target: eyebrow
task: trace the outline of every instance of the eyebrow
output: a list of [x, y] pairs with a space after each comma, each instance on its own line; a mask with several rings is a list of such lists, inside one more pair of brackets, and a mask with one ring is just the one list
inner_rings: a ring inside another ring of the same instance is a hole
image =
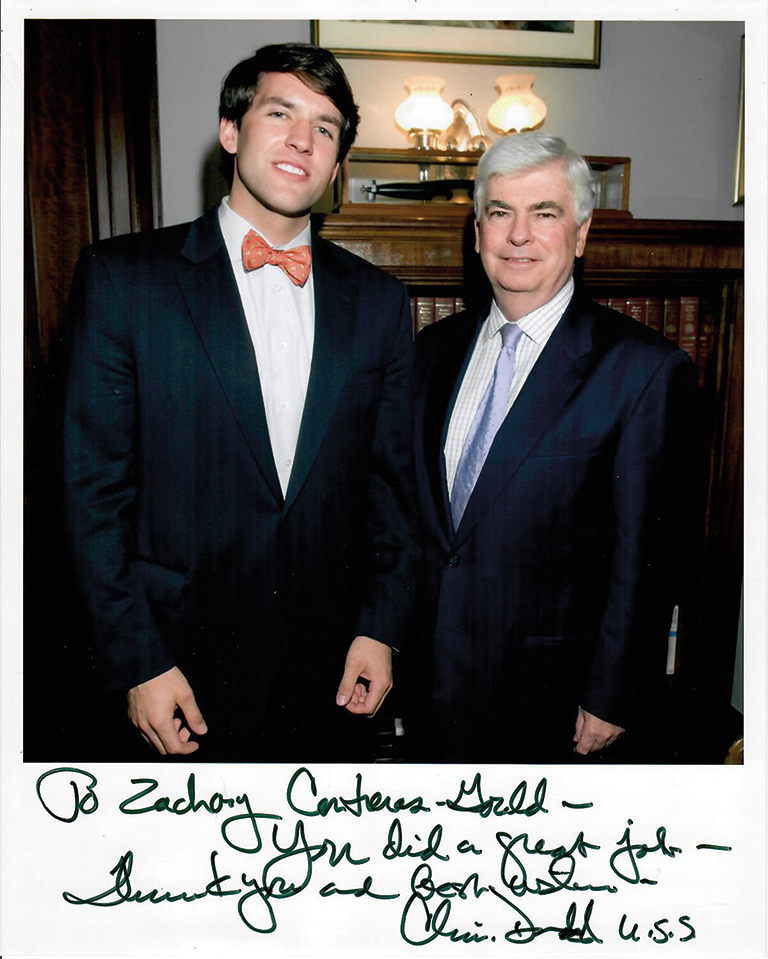
[[[278, 96], [270, 96], [260, 102], [264, 105], [272, 104], [282, 106], [288, 109], [295, 108], [295, 103]], [[336, 127], [341, 130], [342, 125], [342, 121], [337, 117], [327, 114], [320, 114], [315, 119]]]
[[564, 207], [556, 201], [550, 200], [546, 201], [542, 201], [529, 207], [529, 211], [534, 211], [552, 209], [556, 210], [559, 212], [564, 213], [565, 211]]
[[[532, 204], [527, 208], [529, 212], [534, 212], [542, 210], [553, 209], [561, 213], [565, 213], [563, 205], [553, 200], [547, 200]], [[497, 207], [505, 210], [512, 211], [512, 207], [504, 201], [500, 200], [489, 199], [486, 204], [486, 210], [492, 207]]]

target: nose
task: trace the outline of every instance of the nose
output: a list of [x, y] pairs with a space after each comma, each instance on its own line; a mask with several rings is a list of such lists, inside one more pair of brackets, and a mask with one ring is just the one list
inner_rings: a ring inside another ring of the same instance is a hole
[[516, 215], [512, 221], [508, 237], [509, 242], [516, 246], [520, 246], [530, 242], [532, 238], [529, 219], [526, 215]]
[[313, 151], [313, 131], [312, 126], [309, 120], [300, 119], [296, 119], [291, 125], [286, 142], [300, 153], [311, 154]]

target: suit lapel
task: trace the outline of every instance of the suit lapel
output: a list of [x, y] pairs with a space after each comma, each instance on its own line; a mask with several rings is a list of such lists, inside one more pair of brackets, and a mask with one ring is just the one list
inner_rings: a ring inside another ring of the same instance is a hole
[[525, 458], [541, 437], [551, 426], [593, 368], [596, 358], [593, 348], [593, 318], [573, 299], [530, 373], [523, 388], [497, 433], [457, 531], [456, 544], [464, 541], [511, 480]]
[[191, 225], [182, 253], [191, 263], [177, 274], [177, 281], [207, 354], [237, 423], [269, 489], [278, 501], [282, 501], [282, 494], [273, 458], [255, 355], [230, 262], [219, 228], [216, 208]]
[[440, 527], [444, 530], [448, 541], [452, 538], [452, 522], [445, 470], [444, 446], [446, 433], [457, 394], [465, 373], [479, 329], [488, 311], [487, 307], [467, 317], [465, 322], [455, 324], [454, 329], [443, 328], [450, 331], [433, 361], [432, 367], [424, 378], [427, 384], [425, 396], [423, 417], [417, 419], [423, 423], [423, 441], [424, 455], [433, 501], [439, 517]]
[[314, 235], [312, 241], [315, 309], [315, 331], [311, 368], [295, 459], [286, 496], [285, 510], [290, 508], [306, 481], [327, 430], [342, 388], [349, 374], [355, 335], [355, 322], [357, 310], [357, 284], [342, 268], [333, 254], [332, 245]]

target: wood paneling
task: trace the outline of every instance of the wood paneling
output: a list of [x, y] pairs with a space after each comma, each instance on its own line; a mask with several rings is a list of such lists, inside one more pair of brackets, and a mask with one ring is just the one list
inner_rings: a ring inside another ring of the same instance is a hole
[[456, 204], [412, 205], [350, 204], [337, 213], [326, 215], [322, 220], [321, 235], [397, 276], [408, 284], [422, 284], [461, 285], [464, 280], [464, 249], [466, 232], [471, 223], [471, 206]]

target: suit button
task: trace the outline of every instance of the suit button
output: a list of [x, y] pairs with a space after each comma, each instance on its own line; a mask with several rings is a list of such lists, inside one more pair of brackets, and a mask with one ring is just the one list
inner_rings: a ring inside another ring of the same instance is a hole
[[448, 558], [448, 563], [449, 567], [457, 567], [460, 562], [459, 556], [454, 554]]

